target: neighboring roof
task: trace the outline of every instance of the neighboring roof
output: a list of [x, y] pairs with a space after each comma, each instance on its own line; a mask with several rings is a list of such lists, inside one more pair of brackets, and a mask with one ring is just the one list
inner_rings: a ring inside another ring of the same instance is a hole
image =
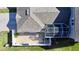
[[[27, 7], [18, 7], [17, 10], [17, 14], [16, 18], [17, 24], [17, 32], [39, 32], [44, 28], [45, 24], [52, 24], [55, 20], [59, 13], [60, 12], [56, 9], [58, 8], [53, 7], [55, 8], [51, 7], [29, 7], [31, 8]], [[30, 12], [30, 15], [25, 15], [25, 10], [26, 10], [29, 9], [30, 10], [29, 14]]]
[[79, 41], [79, 7], [76, 7], [75, 10], [75, 40], [78, 41]]

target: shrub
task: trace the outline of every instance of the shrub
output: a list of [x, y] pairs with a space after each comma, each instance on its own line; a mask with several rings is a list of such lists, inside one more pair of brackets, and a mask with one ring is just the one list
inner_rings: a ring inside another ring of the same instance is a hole
[[20, 33], [15, 33], [14, 35], [16, 38], [19, 34]]

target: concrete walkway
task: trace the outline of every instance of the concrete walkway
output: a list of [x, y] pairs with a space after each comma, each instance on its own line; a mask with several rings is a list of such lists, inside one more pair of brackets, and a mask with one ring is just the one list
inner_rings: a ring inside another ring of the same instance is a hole
[[9, 28], [8, 30], [7, 24], [9, 20], [9, 13], [0, 13], [0, 32], [3, 31], [9, 31]]

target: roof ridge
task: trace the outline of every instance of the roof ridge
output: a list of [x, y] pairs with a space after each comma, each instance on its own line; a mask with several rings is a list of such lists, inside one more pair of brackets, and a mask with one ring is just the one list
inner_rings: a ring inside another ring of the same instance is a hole
[[39, 18], [32, 13], [34, 12], [31, 12], [30, 15], [33, 19], [33, 20], [39, 24], [42, 28], [46, 25], [45, 24], [41, 22]]

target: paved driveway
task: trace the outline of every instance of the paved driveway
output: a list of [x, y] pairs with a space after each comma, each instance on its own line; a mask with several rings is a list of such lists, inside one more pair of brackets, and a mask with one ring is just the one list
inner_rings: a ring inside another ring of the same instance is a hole
[[7, 26], [7, 24], [9, 20], [9, 13], [0, 13], [0, 32], [3, 31], [8, 31], [9, 30]]

